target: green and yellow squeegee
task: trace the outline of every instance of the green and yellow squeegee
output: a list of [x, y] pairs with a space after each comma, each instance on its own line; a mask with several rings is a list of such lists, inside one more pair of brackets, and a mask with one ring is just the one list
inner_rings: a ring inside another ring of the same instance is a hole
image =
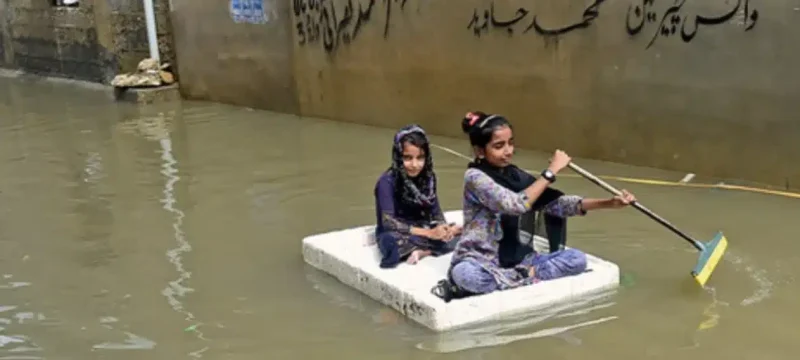
[[[722, 232], [718, 232], [712, 240], [703, 244], [681, 231], [664, 219], [654, 213], [636, 201], [630, 204], [645, 214], [652, 219], [671, 230], [694, 246], [700, 253], [698, 262], [691, 273], [693, 277], [701, 286], [705, 285], [714, 270], [721, 259], [727, 247], [727, 240]], [[613, 194], [619, 196], [623, 196], [620, 191], [573, 163], [567, 165], [574, 171]]]

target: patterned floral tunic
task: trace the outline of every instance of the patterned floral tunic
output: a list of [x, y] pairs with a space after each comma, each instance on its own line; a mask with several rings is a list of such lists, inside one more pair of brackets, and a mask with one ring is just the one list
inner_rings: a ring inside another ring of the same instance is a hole
[[[471, 168], [466, 170], [463, 207], [464, 225], [462, 235], [453, 255], [451, 267], [465, 260], [478, 265], [493, 276], [500, 289], [512, 288], [530, 283], [534, 280], [524, 275], [528, 272], [527, 261], [515, 268], [502, 268], [499, 264], [498, 256], [499, 242], [503, 236], [500, 221], [500, 214], [521, 215], [530, 210], [531, 205], [525, 192], [516, 193], [498, 184], [490, 177], [478, 169]], [[575, 195], [565, 195], [546, 205], [543, 211], [554, 216], [565, 217], [582, 215], [586, 213], [582, 208], [582, 197]]]

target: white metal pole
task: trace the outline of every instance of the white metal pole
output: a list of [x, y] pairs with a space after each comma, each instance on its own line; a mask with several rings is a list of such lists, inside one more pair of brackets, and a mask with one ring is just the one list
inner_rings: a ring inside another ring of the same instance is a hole
[[158, 42], [156, 32], [155, 14], [153, 0], [143, 0], [144, 4], [145, 17], [147, 29], [148, 42], [150, 55], [151, 58], [154, 59], [160, 64], [160, 59], [158, 47]]

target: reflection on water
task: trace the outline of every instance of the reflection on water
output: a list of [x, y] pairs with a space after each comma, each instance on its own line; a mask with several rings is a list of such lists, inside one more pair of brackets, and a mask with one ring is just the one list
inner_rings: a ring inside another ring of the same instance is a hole
[[[110, 103], [105, 94], [54, 84], [29, 84], [0, 79], [0, 359], [175, 358], [314, 358], [437, 359], [608, 358], [628, 359], [689, 357], [716, 360], [735, 358], [793, 358], [795, 354], [798, 284], [797, 201], [772, 196], [707, 189], [681, 189], [632, 184], [627, 187], [652, 209], [697, 237], [723, 230], [731, 243], [707, 290], [698, 288], [687, 276], [698, 254], [683, 241], [635, 211], [597, 212], [570, 222], [570, 244], [618, 263], [625, 278], [620, 289], [502, 321], [436, 335], [324, 274], [301, 263], [300, 239], [312, 234], [372, 223], [372, 189], [379, 173], [387, 168], [393, 130], [299, 118], [215, 104], [186, 102], [179, 104], [139, 107]], [[433, 137], [440, 195], [445, 209], [459, 208], [465, 159], [445, 149], [468, 149], [464, 140]], [[598, 173], [679, 179], [684, 175], [582, 160], [581, 165]], [[563, 177], [557, 187], [567, 192], [599, 197], [607, 194], [583, 179]], [[536, 169], [546, 163], [547, 155], [521, 151], [516, 160], [525, 168]]]
[[[562, 338], [573, 345], [582, 343], [571, 331], [617, 319], [616, 315], [595, 317], [589, 320], [587, 315], [616, 305], [611, 300], [617, 291], [609, 291], [580, 298], [576, 298], [572, 303], [559, 304], [537, 312], [512, 318], [488, 325], [484, 325], [462, 330], [457, 330], [440, 335], [434, 340], [417, 344], [417, 348], [425, 350], [443, 353], [460, 351], [477, 348], [499, 346], [508, 344], [518, 341], [551, 336], [566, 335]], [[559, 320], [554, 324], [544, 324], [552, 320]], [[514, 334], [515, 331], [523, 331], [523, 334]]]
[[[44, 314], [30, 311], [24, 311], [27, 306], [11, 305], [0, 305], [0, 358], [29, 359], [37, 359], [41, 358], [35, 355], [43, 350], [36, 343], [36, 342], [23, 332], [20, 331], [22, 327], [36, 325], [46, 325], [51, 322]], [[15, 281], [13, 274], [4, 274], [0, 283], [0, 289], [4, 289], [0, 293], [0, 299], [8, 298], [8, 294], [7, 290], [14, 291], [20, 291], [31, 284], [24, 281]]]
[[[185, 320], [190, 323], [195, 321], [194, 315], [185, 308], [178, 299], [195, 290], [186, 286], [185, 282], [191, 278], [191, 273], [184, 268], [181, 257], [192, 250], [191, 246], [185, 237], [182, 225], [185, 214], [180, 210], [175, 208], [176, 201], [174, 193], [174, 185], [181, 179], [178, 175], [177, 164], [172, 152], [172, 141], [168, 134], [158, 140], [162, 150], [163, 169], [162, 173], [167, 179], [163, 193], [164, 197], [162, 201], [165, 210], [173, 214], [175, 219], [173, 225], [175, 241], [178, 243], [178, 247], [167, 251], [167, 256], [169, 260], [175, 267], [179, 275], [178, 279], [170, 282], [168, 287], [161, 292], [167, 297], [170, 304], [175, 310], [185, 315]], [[188, 353], [193, 357], [199, 358], [209, 347], [204, 348]], [[196, 333], [198, 338], [203, 339], [203, 333], [198, 329], [199, 323], [191, 325], [192, 331]]]
[[[144, 116], [123, 122], [121, 128], [141, 136], [150, 141], [158, 142], [161, 162], [160, 174], [164, 176], [162, 196], [159, 200], [171, 221], [173, 239], [177, 246], [166, 251], [167, 260], [172, 264], [178, 274], [178, 278], [168, 281], [167, 285], [161, 292], [173, 310], [183, 315], [183, 319], [187, 322], [185, 332], [192, 332], [198, 339], [206, 340], [195, 315], [187, 309], [182, 300], [195, 290], [187, 285], [191, 277], [191, 273], [184, 266], [183, 257], [187, 255], [192, 251], [192, 247], [187, 238], [183, 228], [184, 212], [179, 208], [175, 190], [176, 185], [181, 179], [178, 168], [178, 163], [173, 151], [173, 143], [167, 119], [168, 114], [160, 112], [153, 116]], [[128, 345], [112, 344], [113, 347], [105, 346], [106, 349], [129, 349], [146, 346], [153, 347], [155, 343], [129, 333]], [[200, 349], [188, 352], [189, 356], [199, 358], [209, 349], [207, 345]]]
[[612, 309], [616, 304], [613, 300], [618, 291], [611, 290], [585, 296], [570, 303], [557, 305], [532, 314], [528, 314], [439, 334], [417, 334], [397, 325], [407, 320], [400, 320], [400, 315], [392, 310], [377, 306], [368, 297], [341, 284], [337, 280], [310, 267], [306, 272], [306, 279], [314, 289], [320, 292], [333, 306], [346, 308], [354, 311], [356, 316], [375, 322], [376, 330], [386, 336], [402, 337], [419, 342], [414, 346], [420, 350], [438, 353], [448, 353], [487, 347], [496, 347], [519, 341], [545, 337], [553, 337], [558, 338], [572, 345], [582, 345], [577, 330], [617, 319], [618, 309]]

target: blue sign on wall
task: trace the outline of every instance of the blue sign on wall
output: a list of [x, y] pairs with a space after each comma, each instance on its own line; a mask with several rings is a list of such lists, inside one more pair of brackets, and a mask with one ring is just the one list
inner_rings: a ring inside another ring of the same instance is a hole
[[230, 0], [229, 10], [232, 18], [235, 23], [240, 23], [261, 24], [266, 23], [268, 19], [264, 11], [264, 0]]

